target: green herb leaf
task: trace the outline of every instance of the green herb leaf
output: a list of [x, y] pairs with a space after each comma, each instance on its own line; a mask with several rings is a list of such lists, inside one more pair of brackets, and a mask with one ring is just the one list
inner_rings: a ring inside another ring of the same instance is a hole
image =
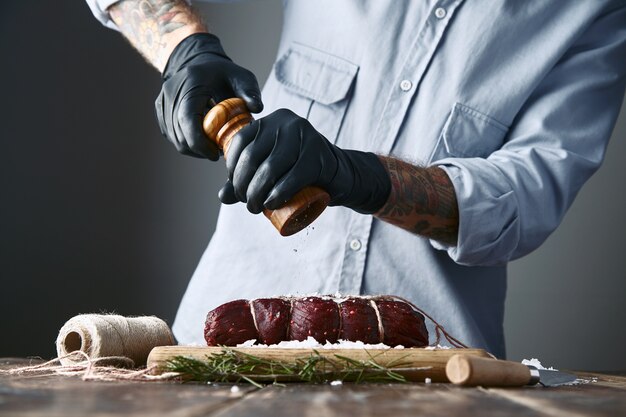
[[266, 359], [224, 347], [221, 353], [209, 355], [203, 360], [182, 356], [178, 356], [166, 361], [165, 370], [178, 373], [187, 381], [214, 382], [246, 382], [261, 388], [263, 383], [278, 384], [285, 381], [316, 383], [321, 383], [336, 380], [359, 383], [370, 382], [406, 382], [406, 378], [399, 373], [393, 371], [393, 367], [384, 367], [375, 361], [375, 356], [370, 355], [370, 359], [365, 361], [357, 360], [341, 355], [335, 355], [331, 358], [322, 355], [314, 349], [309, 357], [298, 358], [292, 363]]

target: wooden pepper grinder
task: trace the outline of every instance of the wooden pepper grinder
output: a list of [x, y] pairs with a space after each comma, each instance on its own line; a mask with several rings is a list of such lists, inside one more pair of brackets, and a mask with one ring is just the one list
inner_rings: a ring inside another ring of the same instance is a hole
[[[264, 209], [264, 214], [272, 223], [282, 236], [289, 236], [296, 233], [305, 228], [319, 216], [327, 206], [330, 200], [329, 193], [318, 187], [310, 186], [304, 188], [297, 193], [279, 209], [273, 210]], [[205, 117], [203, 123], [204, 132], [223, 152], [225, 158], [227, 158], [228, 149], [234, 134], [250, 123], [253, 119], [242, 99], [232, 98], [223, 101], [212, 107]]]

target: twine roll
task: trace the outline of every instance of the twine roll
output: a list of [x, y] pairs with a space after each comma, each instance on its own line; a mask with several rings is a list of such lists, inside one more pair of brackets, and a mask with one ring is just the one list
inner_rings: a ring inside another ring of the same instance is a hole
[[56, 342], [57, 353], [62, 365], [68, 366], [76, 364], [85, 360], [83, 356], [75, 355], [67, 356], [72, 352], [80, 350], [91, 359], [115, 357], [126, 361], [131, 367], [145, 365], [149, 353], [155, 346], [171, 345], [175, 344], [174, 338], [167, 324], [162, 320], [154, 316], [130, 317], [115, 315], [83, 314], [74, 317], [67, 321], [60, 330]]

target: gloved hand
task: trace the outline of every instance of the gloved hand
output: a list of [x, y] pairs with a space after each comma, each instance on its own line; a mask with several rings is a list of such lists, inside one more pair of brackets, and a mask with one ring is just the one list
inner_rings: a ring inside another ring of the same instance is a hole
[[208, 109], [219, 102], [228, 98], [241, 97], [245, 102], [251, 112], [260, 112], [263, 107], [260, 90], [255, 76], [249, 71], [235, 64], [227, 57], [217, 37], [207, 33], [196, 33], [186, 38], [178, 44], [170, 56], [164, 71], [162, 89], [155, 103], [157, 117], [162, 134], [183, 154], [215, 160], [219, 159], [219, 150], [204, 134], [202, 128], [202, 120]]
[[228, 205], [239, 201], [246, 202], [249, 211], [256, 214], [267, 208], [273, 210], [279, 208], [297, 192], [306, 186], [315, 185], [327, 191], [331, 198], [330, 205], [342, 205], [367, 214], [375, 212], [385, 204], [391, 190], [389, 175], [376, 155], [372, 153], [350, 150], [343, 150], [329, 142], [308, 121], [285, 109], [280, 109], [266, 117], [256, 120], [239, 131], [232, 139], [226, 161], [229, 179], [219, 193], [220, 200]]

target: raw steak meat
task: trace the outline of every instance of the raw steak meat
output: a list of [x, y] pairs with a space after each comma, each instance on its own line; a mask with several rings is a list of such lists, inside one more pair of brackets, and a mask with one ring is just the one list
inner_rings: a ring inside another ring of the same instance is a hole
[[371, 296], [338, 298], [310, 296], [311, 297], [288, 297], [247, 300], [237, 300], [226, 303], [209, 312], [205, 324], [204, 336], [209, 346], [222, 345], [233, 346], [254, 338], [262, 344], [275, 344], [285, 340], [305, 340], [309, 335], [321, 343], [327, 342], [334, 343], [338, 340], [360, 341], [369, 344], [384, 343], [390, 346], [421, 347], [428, 345], [428, 335], [423, 315], [406, 302], [396, 299], [392, 296]]

